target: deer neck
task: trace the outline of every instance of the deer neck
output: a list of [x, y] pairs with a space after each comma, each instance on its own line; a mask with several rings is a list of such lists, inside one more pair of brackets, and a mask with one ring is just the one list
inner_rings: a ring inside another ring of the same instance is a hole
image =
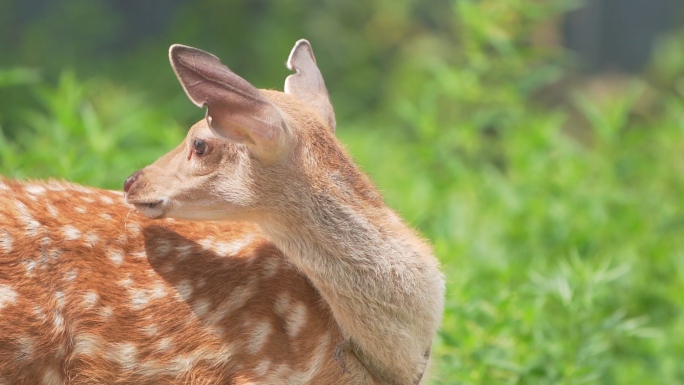
[[[309, 194], [306, 200], [310, 205], [301, 205], [303, 196], [299, 195], [300, 206], [295, 207], [274, 220], [262, 223], [262, 227], [269, 238], [286, 254], [290, 261], [301, 269], [316, 282], [320, 279], [321, 286], [327, 286], [330, 281], [328, 275], [335, 276], [333, 284], [343, 286], [340, 273], [347, 271], [355, 275], [349, 278], [357, 285], [365, 275], [378, 273], [389, 267], [393, 260], [399, 257], [408, 250], [401, 250], [400, 241], [393, 236], [399, 222], [396, 216], [385, 206], [370, 209], [322, 195]], [[355, 291], [359, 288], [347, 287]], [[351, 286], [353, 282], [345, 282]], [[390, 231], [391, 226], [395, 231]]]
[[[350, 357], [357, 359], [366, 370], [383, 383], [407, 383], [392, 377], [400, 373], [402, 378], [411, 378], [424, 370], [425, 352], [430, 347], [431, 333], [429, 327], [417, 324], [433, 325], [439, 321], [418, 313], [432, 300], [437, 308], [442, 298], [433, 299], [427, 294], [431, 290], [439, 292], [442, 282], [428, 277], [429, 273], [438, 274], [428, 247], [388, 208], [381, 204], [370, 205], [357, 203], [344, 199], [335, 199], [329, 194], [299, 194], [297, 202], [309, 202], [260, 225], [264, 232], [309, 279], [329, 305], [345, 339], [344, 345], [349, 347]], [[401, 347], [402, 353], [393, 352], [388, 357], [385, 346], [388, 340], [391, 346]], [[420, 330], [414, 338], [406, 338], [405, 330]]]

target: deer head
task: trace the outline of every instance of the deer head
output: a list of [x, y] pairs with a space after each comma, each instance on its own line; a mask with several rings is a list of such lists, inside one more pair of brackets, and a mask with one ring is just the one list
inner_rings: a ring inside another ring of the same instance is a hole
[[[264, 212], [278, 206], [298, 194], [293, 187], [304, 178], [316, 180], [325, 173], [325, 165], [331, 162], [344, 163], [340, 169], [350, 169], [350, 162], [334, 138], [335, 118], [325, 85], [308, 41], [300, 40], [295, 45], [287, 62], [288, 68], [297, 72], [285, 80], [285, 93], [257, 89], [220, 62], [216, 56], [198, 49], [180, 45], [172, 45], [169, 55], [173, 69], [190, 100], [199, 107], [207, 107], [206, 117], [190, 129], [184, 142], [151, 165], [131, 175], [124, 184], [127, 201], [135, 206], [138, 211], [151, 218], [171, 217], [197, 220], [258, 219]], [[338, 180], [340, 172], [336, 170], [335, 174]]]

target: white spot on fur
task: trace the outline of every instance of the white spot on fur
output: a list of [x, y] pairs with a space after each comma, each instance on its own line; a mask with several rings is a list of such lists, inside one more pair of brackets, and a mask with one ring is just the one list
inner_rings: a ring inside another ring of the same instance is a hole
[[50, 367], [46, 369], [44, 374], [42, 378], [42, 385], [60, 385], [64, 383], [64, 382], [59, 371], [51, 367]]
[[84, 294], [83, 301], [84, 304], [87, 309], [90, 309], [97, 303], [99, 296], [96, 292], [92, 291], [89, 291]]
[[80, 333], [75, 336], [73, 340], [73, 355], [83, 355], [90, 356], [95, 355], [102, 352], [102, 347], [103, 343], [101, 339], [96, 335], [88, 333]]
[[291, 299], [289, 293], [285, 292], [278, 296], [276, 300], [274, 309], [278, 315], [285, 316], [289, 312], [291, 305]]
[[304, 325], [306, 324], [308, 316], [307, 315], [307, 310], [306, 306], [302, 303], [297, 303], [292, 309], [291, 313], [287, 316], [287, 320], [286, 329], [288, 334], [292, 339], [296, 338]]
[[132, 256], [136, 258], [145, 259], [147, 258], [147, 254], [145, 250], [140, 250], [142, 251], [138, 251], [132, 254]]
[[125, 288], [130, 288], [133, 286], [133, 282], [131, 278], [130, 277], [130, 273], [126, 275], [127, 277], [117, 282], [118, 284], [119, 285]]
[[283, 363], [278, 365], [273, 365], [271, 371], [270, 375], [264, 379], [264, 383], [272, 384], [279, 383], [285, 383], [302, 384], [306, 382], [290, 381], [290, 376], [292, 375], [293, 371], [289, 365]]
[[245, 284], [237, 287], [233, 290], [228, 298], [223, 302], [217, 306], [216, 310], [211, 313], [207, 318], [207, 321], [210, 325], [219, 323], [231, 313], [244, 306], [250, 298], [254, 296], [257, 288], [256, 281], [252, 280]]
[[28, 194], [36, 195], [40, 195], [44, 194], [46, 190], [44, 186], [38, 185], [26, 185], [25, 184], [24, 189]]
[[172, 349], [175, 345], [171, 337], [167, 337], [162, 339], [157, 343], [157, 350], [162, 351], [167, 351]]
[[211, 306], [211, 302], [207, 299], [203, 298], [204, 299], [199, 299], [193, 302], [191, 306], [194, 312], [200, 317], [201, 317], [208, 313], [209, 310]]
[[291, 383], [306, 384], [310, 383], [323, 366], [323, 365], [327, 358], [330, 339], [327, 334], [321, 337], [313, 353], [312, 359], [308, 363], [305, 371], [296, 371], [287, 376], [280, 377], [282, 382], [287, 383]]
[[152, 299], [162, 298], [166, 296], [167, 294], [166, 287], [161, 281], [157, 281], [153, 286], [150, 291], [150, 295]]
[[165, 240], [161, 239], [159, 239], [155, 248], [155, 251], [157, 255], [162, 256], [167, 256], [170, 252], [172, 249], [171, 244]]
[[176, 247], [177, 257], [178, 260], [182, 260], [193, 254], [194, 248], [195, 247], [191, 244], [187, 244]]
[[62, 315], [59, 311], [55, 311], [53, 321], [54, 328], [55, 332], [60, 333], [64, 331], [64, 319]]
[[52, 204], [48, 203], [46, 203], [45, 206], [52, 217], [57, 218], [61, 217], [59, 212]]
[[84, 207], [80, 206], [77, 206], [75, 209], [78, 213], [85, 214], [87, 211]]
[[36, 221], [30, 213], [27, 207], [21, 201], [14, 201], [16, 207], [19, 212], [19, 219], [23, 222], [28, 236], [32, 237], [38, 235], [38, 230], [41, 226], [40, 222]]
[[110, 205], [114, 203], [114, 200], [110, 197], [105, 195], [101, 195], [100, 198], [101, 201], [106, 204], [110, 204]]
[[142, 310], [149, 304], [150, 298], [144, 290], [140, 289], [131, 289], [131, 305], [134, 310]]
[[33, 338], [27, 335], [23, 335], [18, 337], [15, 341], [18, 349], [15, 355], [15, 359], [19, 361], [33, 361], [33, 350], [35, 342]]
[[202, 240], [198, 242], [203, 247], [208, 250], [210, 250], [223, 257], [235, 255], [237, 254], [250, 244], [254, 238], [251, 236], [247, 236], [246, 238], [234, 240], [230, 242], [219, 241], [215, 241], [213, 237], [209, 237]]
[[84, 237], [86, 246], [93, 248], [99, 240], [99, 236], [93, 232], [89, 232], [84, 235]]
[[166, 289], [164, 285], [160, 282], [156, 282], [154, 286], [145, 289], [129, 288], [131, 299], [131, 305], [134, 310], [141, 310], [148, 306], [149, 302], [155, 299], [162, 298], [166, 295]]
[[77, 270], [73, 269], [68, 271], [64, 274], [64, 280], [68, 282], [74, 281], [78, 275]]
[[115, 250], [109, 250], [107, 253], [107, 257], [113, 262], [115, 266], [119, 266], [123, 263], [124, 257], [123, 251], [114, 249]]
[[225, 335], [226, 331], [224, 327], [213, 325], [211, 326], [205, 327], [205, 330], [212, 335], [216, 337], [221, 338]]
[[6, 253], [10, 253], [12, 250], [13, 243], [13, 239], [10, 235], [6, 230], [2, 230], [1, 232], [0, 230], [0, 249], [1, 249]]
[[278, 271], [280, 267], [280, 263], [277, 259], [273, 258], [269, 259], [266, 259], [263, 266], [262, 271], [262, 276], [264, 279], [268, 279], [273, 277]]
[[51, 181], [45, 186], [47, 189], [47, 190], [55, 192], [64, 191], [66, 190], [66, 186], [63, 184], [55, 181]]
[[70, 225], [67, 225], [62, 228], [62, 231], [66, 240], [76, 240], [80, 238], [81, 234], [80, 230], [79, 230], [74, 227]]
[[204, 248], [207, 249], [213, 249], [214, 241], [215, 240], [211, 237], [200, 240], [198, 243]]
[[56, 305], [58, 309], [62, 309], [64, 307], [65, 303], [64, 293], [61, 291], [56, 291], [54, 296], [55, 296]]
[[261, 360], [257, 366], [255, 368], [256, 375], [263, 376], [266, 374], [270, 367], [272, 363], [271, 361], [266, 359], [267, 360]]
[[68, 184], [67, 187], [71, 190], [85, 194], [93, 194], [94, 192], [92, 189], [87, 187], [75, 184]]
[[177, 355], [168, 362], [175, 373], [182, 373], [190, 371], [195, 366], [197, 362], [201, 361], [212, 362], [218, 364], [222, 362], [227, 362], [233, 354], [234, 346], [230, 345], [223, 345], [218, 351], [205, 346], [195, 349], [191, 353], [184, 355]]
[[112, 219], [112, 216], [109, 214], [105, 213], [101, 213], [100, 212], [99, 217], [108, 221]]
[[33, 308], [33, 312], [37, 319], [41, 321], [43, 321], [46, 319], [46, 315], [43, 309], [40, 305], [35, 305]]
[[249, 240], [237, 240], [239, 241], [227, 242], [216, 242], [215, 249], [218, 254], [222, 256], [229, 256], [234, 255], [240, 252], [243, 248], [249, 244]]
[[141, 328], [141, 332], [149, 336], [156, 336], [158, 333], [158, 326], [155, 324], [147, 324]]
[[133, 236], [138, 236], [141, 230], [140, 226], [136, 223], [127, 223], [126, 228]]
[[2, 190], [9, 191], [10, 189], [4, 182], [0, 182], [0, 190]]
[[189, 301], [192, 296], [194, 290], [192, 284], [193, 283], [189, 280], [183, 280], [177, 284], [175, 288], [176, 288], [178, 298], [185, 302]]
[[137, 360], [137, 348], [134, 344], [129, 342], [123, 343], [117, 343], [113, 344], [112, 349], [107, 351], [107, 357], [108, 359], [117, 363], [122, 366], [126, 370], [131, 370], [135, 368]]
[[33, 273], [37, 265], [37, 262], [34, 260], [28, 260], [24, 262], [27, 275], [30, 277], [34, 276], [33, 275]]
[[250, 333], [249, 342], [247, 348], [250, 354], [255, 354], [259, 352], [262, 348], [266, 342], [268, 337], [272, 330], [271, 324], [267, 321], [262, 321], [255, 325], [249, 324], [248, 327], [251, 328]]
[[0, 310], [9, 304], [15, 304], [18, 296], [17, 292], [13, 290], [10, 286], [0, 284]]
[[107, 306], [101, 309], [99, 313], [102, 318], [108, 319], [113, 315], [113, 311], [111, 307]]

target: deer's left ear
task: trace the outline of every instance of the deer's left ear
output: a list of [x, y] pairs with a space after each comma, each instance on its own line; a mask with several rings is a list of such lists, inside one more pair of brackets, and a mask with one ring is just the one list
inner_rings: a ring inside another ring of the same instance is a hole
[[302, 39], [297, 41], [290, 54], [287, 63], [287, 68], [296, 71], [296, 73], [287, 77], [285, 81], [284, 91], [295, 96], [313, 106], [325, 120], [334, 132], [336, 125], [334, 113], [324, 81], [320, 71], [317, 66], [311, 45], [307, 40]]
[[286, 124], [279, 112], [255, 87], [223, 65], [217, 57], [207, 52], [194, 48], [181, 45], [172, 45], [169, 54], [173, 69], [190, 100], [199, 107], [207, 106], [207, 122], [214, 133], [232, 142], [245, 144], [256, 157], [265, 160], [274, 159], [279, 155], [284, 143], [284, 128]]

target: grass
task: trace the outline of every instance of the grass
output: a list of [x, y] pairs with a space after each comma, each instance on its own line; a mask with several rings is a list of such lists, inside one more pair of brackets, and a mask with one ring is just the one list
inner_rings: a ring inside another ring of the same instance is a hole
[[[684, 51], [680, 38], [666, 41], [647, 80], [633, 78], [601, 98], [589, 92], [563, 90], [570, 101], [553, 107], [535, 99], [539, 89], [566, 75], [566, 58], [525, 45], [532, 27], [558, 11], [531, 5], [530, 1], [464, 0], [454, 3], [461, 41], [457, 51], [435, 44], [435, 52], [459, 52], [455, 55], [415, 56], [397, 65], [396, 78], [380, 111], [365, 118], [338, 122], [338, 135], [383, 192], [389, 204], [432, 241], [448, 281], [444, 320], [434, 350], [433, 384], [684, 384], [684, 251], [682, 193], [684, 186], [684, 92], [681, 85]], [[150, 93], [111, 84], [101, 79], [81, 81], [68, 71], [56, 82], [44, 81], [32, 71], [16, 69], [0, 71], [0, 101], [22, 94], [24, 103], [0, 103], [0, 121], [5, 122], [0, 140], [0, 173], [16, 177], [60, 177], [90, 185], [119, 189], [124, 177], [174, 147], [184, 135], [185, 124], [177, 122], [176, 104], [194, 111], [190, 102], [155, 103]]]

